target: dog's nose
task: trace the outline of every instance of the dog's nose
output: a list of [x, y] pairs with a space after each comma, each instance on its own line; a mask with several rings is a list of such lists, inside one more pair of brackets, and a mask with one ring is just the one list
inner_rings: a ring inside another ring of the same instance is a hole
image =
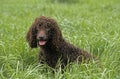
[[39, 39], [42, 40], [46, 37], [44, 36], [40, 36]]

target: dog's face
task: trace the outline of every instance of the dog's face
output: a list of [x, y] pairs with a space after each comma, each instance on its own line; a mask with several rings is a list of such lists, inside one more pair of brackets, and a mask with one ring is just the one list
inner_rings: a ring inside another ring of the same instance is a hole
[[53, 31], [54, 32], [52, 28], [53, 27], [51, 27], [47, 25], [46, 25], [42, 24], [44, 25], [38, 24], [37, 29], [36, 27], [37, 35], [36, 36], [37, 42], [39, 46], [43, 46], [46, 45], [47, 42], [51, 39], [52, 39], [53, 35]]
[[29, 44], [31, 48], [35, 48], [39, 45], [40, 46], [44, 46], [51, 43], [54, 45], [57, 45], [59, 40], [62, 38], [62, 35], [57, 23], [54, 19], [48, 18], [43, 16], [39, 18], [36, 18], [29, 30], [26, 37]]

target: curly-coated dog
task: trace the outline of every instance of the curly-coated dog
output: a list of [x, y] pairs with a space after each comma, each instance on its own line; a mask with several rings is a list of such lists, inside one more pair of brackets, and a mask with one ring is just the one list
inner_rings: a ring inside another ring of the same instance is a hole
[[48, 64], [48, 66], [53, 67], [51, 68], [56, 68], [57, 62], [59, 61], [62, 63], [60, 63], [62, 68], [64, 68], [67, 64], [71, 62], [78, 61], [80, 63], [84, 60], [89, 60], [93, 58], [93, 56], [89, 53], [80, 49], [65, 41], [62, 35], [60, 28], [59, 28], [57, 23], [54, 19], [42, 16], [37, 18], [36, 18], [29, 30], [27, 34], [27, 37], [26, 38], [31, 48], [36, 48], [38, 46], [41, 48], [39, 56], [39, 59], [41, 63], [45, 63], [44, 62]]

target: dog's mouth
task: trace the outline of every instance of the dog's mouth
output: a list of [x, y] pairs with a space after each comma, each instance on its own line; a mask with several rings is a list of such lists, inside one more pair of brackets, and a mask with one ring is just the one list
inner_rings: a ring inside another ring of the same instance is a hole
[[47, 41], [43, 40], [40, 40], [39, 43], [40, 47], [41, 46], [45, 45]]
[[46, 45], [48, 38], [47, 40], [47, 36], [39, 36], [38, 38], [37, 36], [37, 41], [39, 46], [43, 46]]

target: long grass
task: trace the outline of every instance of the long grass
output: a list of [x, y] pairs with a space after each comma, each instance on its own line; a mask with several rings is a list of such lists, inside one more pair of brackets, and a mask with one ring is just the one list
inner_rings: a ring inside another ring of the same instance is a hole
[[[120, 79], [120, 0], [66, 0], [14, 0], [0, 0], [0, 79]], [[25, 37], [29, 27], [30, 27], [35, 18], [42, 15], [47, 16], [56, 19], [62, 31], [64, 38], [76, 46], [81, 48], [97, 56], [102, 67], [99, 66], [92, 62], [88, 64], [79, 64], [75, 63], [62, 74], [61, 73], [61, 69], [59, 69], [53, 75], [50, 68], [46, 66], [43, 66], [38, 63], [38, 59], [37, 57], [39, 49], [39, 48], [31, 50], [26, 42]]]

